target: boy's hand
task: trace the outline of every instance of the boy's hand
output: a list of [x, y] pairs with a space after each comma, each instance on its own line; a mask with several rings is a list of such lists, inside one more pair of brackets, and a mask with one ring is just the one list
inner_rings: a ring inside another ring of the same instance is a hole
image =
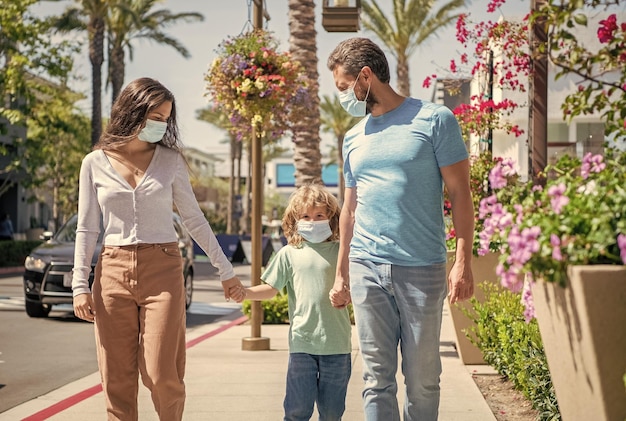
[[224, 292], [225, 299], [228, 301], [231, 299], [235, 300], [238, 303], [242, 302], [246, 294], [245, 289], [238, 278], [239, 277], [234, 277], [227, 280], [222, 281], [222, 285]]
[[351, 301], [351, 297], [349, 287], [342, 281], [340, 282], [335, 282], [335, 284], [329, 293], [329, 298], [333, 307], [340, 309], [345, 308]]

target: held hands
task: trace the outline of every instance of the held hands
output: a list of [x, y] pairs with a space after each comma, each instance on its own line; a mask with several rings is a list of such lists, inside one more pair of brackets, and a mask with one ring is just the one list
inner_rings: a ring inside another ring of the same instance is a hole
[[345, 308], [351, 301], [351, 296], [350, 292], [349, 285], [345, 283], [342, 279], [338, 278], [335, 282], [332, 289], [329, 292], [329, 298], [333, 307], [340, 309]]
[[73, 306], [75, 315], [79, 318], [86, 321], [94, 322], [95, 316], [95, 312], [92, 297], [90, 293], [85, 293], [75, 296], [73, 299]]
[[448, 297], [451, 304], [469, 299], [474, 295], [474, 281], [471, 266], [462, 264], [458, 264], [455, 262], [448, 276]]
[[234, 277], [229, 279], [222, 282], [222, 286], [224, 291], [224, 297], [228, 302], [231, 298], [238, 303], [240, 303], [245, 299], [246, 295], [246, 291], [238, 277]]

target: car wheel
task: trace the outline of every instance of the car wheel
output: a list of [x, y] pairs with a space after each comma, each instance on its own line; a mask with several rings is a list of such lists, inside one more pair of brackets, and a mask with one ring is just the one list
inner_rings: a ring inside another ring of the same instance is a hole
[[26, 311], [29, 317], [36, 318], [46, 318], [51, 310], [51, 306], [32, 301], [25, 300], [25, 305]]
[[184, 281], [185, 295], [185, 303], [186, 309], [190, 309], [189, 308], [192, 302], [193, 290], [193, 274], [191, 270], [189, 270], [185, 275]]

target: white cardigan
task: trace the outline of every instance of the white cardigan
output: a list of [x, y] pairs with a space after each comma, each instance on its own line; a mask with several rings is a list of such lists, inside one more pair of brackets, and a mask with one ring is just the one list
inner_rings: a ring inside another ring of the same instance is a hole
[[222, 281], [235, 276], [232, 266], [224, 254], [210, 226], [199, 207], [190, 184], [186, 163], [180, 152], [158, 145], [142, 179], [134, 189], [113, 167], [103, 150], [95, 150], [84, 157], [80, 171], [78, 217], [72, 287], [74, 296], [90, 292], [88, 281], [91, 270], [91, 263], [100, 229], [100, 221], [103, 221], [104, 230], [103, 245], [114, 246], [175, 242], [177, 238], [172, 221], [172, 210], [175, 203], [184, 225], [192, 237], [205, 252], [213, 265], [217, 268]]

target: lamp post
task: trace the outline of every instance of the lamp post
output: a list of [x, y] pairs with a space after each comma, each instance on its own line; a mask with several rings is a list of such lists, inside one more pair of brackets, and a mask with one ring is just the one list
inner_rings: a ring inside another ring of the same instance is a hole
[[[255, 286], [260, 284], [260, 280], [262, 263], [262, 214], [263, 192], [262, 167], [262, 147], [260, 133], [257, 129], [256, 124], [252, 122], [251, 141], [252, 174], [251, 181], [252, 207], [251, 230], [251, 285]], [[261, 326], [263, 319], [263, 313], [260, 301], [252, 301], [251, 306], [251, 336], [242, 338], [242, 350], [270, 350], [270, 344], [269, 338], [261, 337]], [[263, 26], [263, 13], [264, 11], [263, 0], [254, 0], [254, 30], [260, 30]]]
[[323, 0], [322, 25], [327, 32], [357, 32], [359, 29], [359, 16], [361, 4], [361, 0]]

